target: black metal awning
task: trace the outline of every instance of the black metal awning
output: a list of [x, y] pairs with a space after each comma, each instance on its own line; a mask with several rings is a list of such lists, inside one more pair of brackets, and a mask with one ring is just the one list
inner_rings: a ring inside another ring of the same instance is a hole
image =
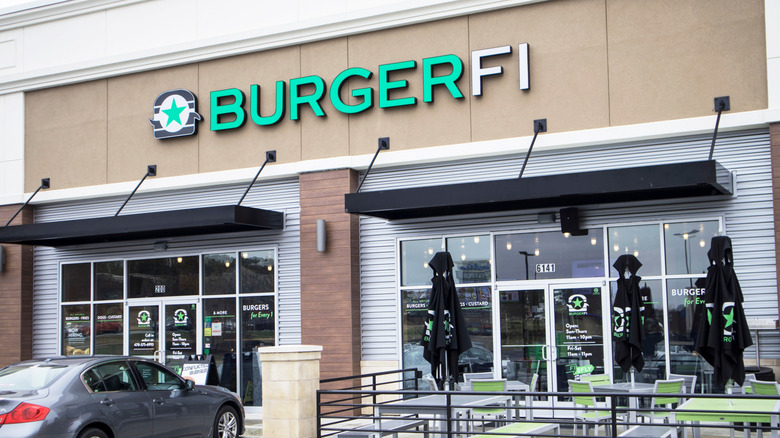
[[676, 198], [703, 197], [733, 194], [731, 173], [714, 160], [701, 161], [554, 175], [502, 180], [353, 193], [345, 195], [345, 212], [389, 219], [407, 219], [465, 214], [612, 203], [659, 200]]
[[155, 239], [171, 237], [262, 230], [279, 230], [283, 228], [283, 213], [275, 211], [232, 205], [105, 217], [67, 221], [0, 227], [0, 243], [7, 243], [50, 246], [55, 247], [60, 246], [112, 242], [142, 239]]

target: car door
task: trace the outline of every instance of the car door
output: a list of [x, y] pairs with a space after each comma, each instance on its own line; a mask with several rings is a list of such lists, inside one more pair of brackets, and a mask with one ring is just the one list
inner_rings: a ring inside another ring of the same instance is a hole
[[152, 402], [154, 421], [154, 436], [175, 438], [206, 437], [216, 413], [210, 405], [211, 400], [199, 390], [187, 390], [185, 381], [173, 372], [152, 361], [140, 360], [133, 362], [137, 371], [144, 383], [146, 391]]
[[117, 435], [124, 438], [153, 438], [152, 420], [153, 416], [152, 403], [148, 395], [134, 378], [129, 364], [124, 361], [114, 361], [106, 363], [99, 364], [85, 371], [82, 375], [82, 380], [91, 392], [91, 397], [98, 405], [100, 410]]

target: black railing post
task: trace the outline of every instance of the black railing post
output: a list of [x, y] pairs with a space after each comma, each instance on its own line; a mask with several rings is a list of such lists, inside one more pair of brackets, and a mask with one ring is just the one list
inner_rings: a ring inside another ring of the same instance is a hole
[[316, 398], [317, 402], [316, 406], [317, 418], [317, 438], [321, 438], [322, 434], [321, 428], [322, 426], [321, 394], [318, 390], [316, 393]]
[[617, 437], [617, 398], [614, 396], [610, 396], [611, 414], [611, 437]]
[[445, 396], [446, 402], [446, 411], [447, 411], [446, 415], [447, 433], [447, 437], [452, 437], [452, 406], [451, 393], [448, 391]]
[[376, 386], [377, 380], [377, 376], [375, 375], [373, 376], [372, 377], [372, 391], [374, 391], [373, 395], [372, 393], [372, 412], [376, 412], [373, 408], [373, 406], [376, 406], [377, 402], [377, 393], [376, 395], [377, 388], [377, 384]]

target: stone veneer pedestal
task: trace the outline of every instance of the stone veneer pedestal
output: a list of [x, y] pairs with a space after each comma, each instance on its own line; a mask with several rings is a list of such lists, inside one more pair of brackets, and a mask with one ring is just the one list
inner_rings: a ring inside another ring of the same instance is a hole
[[263, 438], [316, 438], [316, 392], [319, 388], [320, 372], [320, 363], [323, 347], [308, 345], [292, 345], [290, 346], [264, 347], [256, 349], [260, 356], [262, 371], [263, 419]]

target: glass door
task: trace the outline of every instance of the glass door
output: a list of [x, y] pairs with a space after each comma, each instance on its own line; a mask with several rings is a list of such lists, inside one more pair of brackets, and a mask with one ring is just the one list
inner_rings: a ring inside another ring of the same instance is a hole
[[590, 374], [605, 374], [604, 324], [602, 303], [604, 295], [602, 286], [560, 286], [550, 285], [552, 300], [552, 322], [551, 350], [553, 354], [550, 359], [554, 368], [554, 391], [563, 392], [569, 391], [568, 380], [578, 380], [581, 375]]
[[[543, 283], [531, 287], [503, 288], [499, 290], [500, 304], [499, 315], [501, 331], [501, 352], [503, 375], [509, 380], [517, 380], [527, 383], [531, 382], [533, 375], [538, 374], [537, 386], [531, 390], [541, 392], [568, 392], [568, 379], [575, 379], [584, 374], [605, 373], [605, 351], [603, 342], [604, 324], [602, 303], [603, 287], [597, 284], [579, 283], [572, 286]], [[543, 398], [539, 403], [567, 402], [566, 398], [560, 397], [554, 401]]]
[[172, 302], [148, 301], [128, 306], [128, 327], [129, 331], [128, 342], [128, 355], [152, 358], [175, 368], [181, 364], [187, 356], [197, 354], [197, 329], [198, 323], [197, 304], [195, 300], [179, 301]]

